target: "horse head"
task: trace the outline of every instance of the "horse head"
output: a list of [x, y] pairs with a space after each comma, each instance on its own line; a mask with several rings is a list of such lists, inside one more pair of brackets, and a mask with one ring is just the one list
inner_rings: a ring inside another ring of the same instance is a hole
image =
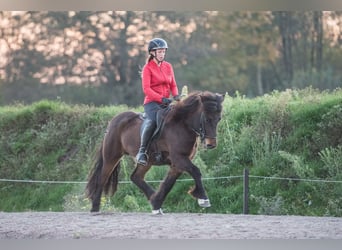
[[215, 148], [217, 146], [217, 142], [216, 138], [217, 134], [217, 125], [221, 119], [222, 107], [222, 103], [224, 99], [224, 95], [218, 94], [214, 94], [210, 92], [205, 92], [199, 95], [201, 99], [202, 107], [200, 115], [200, 126], [198, 132], [201, 138], [202, 143], [204, 144], [206, 148], [211, 149]]
[[200, 138], [205, 147], [209, 149], [215, 148], [217, 144], [216, 142], [217, 126], [221, 118], [222, 107], [222, 103], [224, 99], [224, 95], [219, 94], [215, 94], [208, 91], [203, 92], [194, 92], [190, 94], [184, 99], [180, 102], [176, 104], [169, 117], [174, 121], [178, 123], [182, 120], [190, 130], [194, 131]]

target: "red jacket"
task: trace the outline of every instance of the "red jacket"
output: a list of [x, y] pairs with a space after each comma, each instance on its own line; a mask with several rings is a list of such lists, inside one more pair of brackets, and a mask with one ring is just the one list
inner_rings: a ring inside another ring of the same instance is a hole
[[145, 95], [144, 104], [154, 101], [154, 102], [161, 103], [163, 97], [168, 98], [170, 97], [170, 91], [173, 97], [174, 96], [178, 95], [178, 88], [176, 83], [172, 65], [164, 60], [159, 67], [154, 60], [150, 60], [144, 67], [142, 73], [142, 88]]

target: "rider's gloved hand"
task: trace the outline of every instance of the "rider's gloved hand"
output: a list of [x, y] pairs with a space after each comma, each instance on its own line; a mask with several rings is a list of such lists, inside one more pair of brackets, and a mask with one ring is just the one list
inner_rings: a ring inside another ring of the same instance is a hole
[[166, 105], [169, 105], [172, 101], [172, 99], [163, 97], [162, 99], [162, 103]]
[[180, 101], [180, 95], [177, 95], [172, 98], [176, 101]]

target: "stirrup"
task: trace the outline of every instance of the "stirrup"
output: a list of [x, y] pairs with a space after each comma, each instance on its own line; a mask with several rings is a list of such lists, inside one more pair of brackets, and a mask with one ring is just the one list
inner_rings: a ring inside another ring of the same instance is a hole
[[[147, 165], [148, 159], [148, 155], [145, 153], [141, 153], [143, 152], [139, 153], [138, 154], [136, 158], [137, 164], [139, 164], [145, 166]], [[140, 159], [143, 157], [145, 157], [145, 159]]]

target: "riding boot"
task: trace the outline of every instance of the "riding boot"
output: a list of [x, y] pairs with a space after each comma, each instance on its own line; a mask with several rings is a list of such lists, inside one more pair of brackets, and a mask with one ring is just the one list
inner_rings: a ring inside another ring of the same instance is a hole
[[140, 146], [139, 151], [136, 157], [137, 163], [146, 166], [147, 164], [147, 148], [150, 140], [155, 128], [155, 122], [147, 118], [143, 121], [143, 122], [141, 126], [140, 133], [141, 138], [141, 142]]

